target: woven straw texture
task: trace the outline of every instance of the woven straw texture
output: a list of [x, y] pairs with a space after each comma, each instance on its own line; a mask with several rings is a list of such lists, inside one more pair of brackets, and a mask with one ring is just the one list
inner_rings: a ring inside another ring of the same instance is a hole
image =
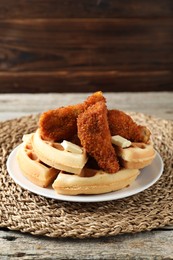
[[22, 118], [7, 121], [0, 123], [0, 142], [1, 146], [0, 151], [1, 162], [0, 177], [0, 226], [15, 230], [19, 230], [23, 232], [28, 232], [37, 235], [43, 235], [53, 237], [74, 237], [79, 238], [109, 236], [124, 233], [128, 233], [139, 232], [165, 226], [173, 223], [173, 135], [173, 122], [144, 115], [137, 113], [129, 113], [138, 123], [148, 126], [152, 132], [156, 150], [158, 150], [162, 157], [164, 162], [164, 173], [157, 183], [148, 189], [136, 195], [127, 198], [114, 201], [94, 203], [79, 203], [65, 202], [46, 198], [34, 194], [21, 188], [20, 186], [16, 185], [9, 175], [6, 168], [6, 161], [10, 152], [21, 142], [22, 135], [34, 131], [37, 127], [38, 115], [22, 117]]

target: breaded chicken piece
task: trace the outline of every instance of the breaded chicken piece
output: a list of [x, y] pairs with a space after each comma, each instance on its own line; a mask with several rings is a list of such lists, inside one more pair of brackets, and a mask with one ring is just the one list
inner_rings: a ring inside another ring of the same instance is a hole
[[55, 141], [59, 141], [64, 139], [68, 140], [69, 139], [77, 133], [77, 115], [83, 111], [83, 106], [77, 105], [74, 106], [71, 106], [63, 107], [45, 112], [40, 116], [39, 123], [40, 130], [41, 136], [44, 140]]
[[99, 101], [104, 100], [105, 100], [101, 91], [98, 91], [92, 95], [87, 98], [85, 102], [80, 104], [64, 107], [63, 107], [45, 112], [40, 116], [39, 123], [40, 130], [42, 138], [45, 140], [55, 141], [59, 141], [63, 139], [70, 140], [76, 133], [77, 135], [77, 118], [80, 113], [81, 113], [91, 105], [94, 104]]
[[[39, 123], [40, 130], [42, 138], [46, 140], [55, 141], [59, 141], [63, 139], [69, 140], [73, 138], [73, 136], [77, 134], [77, 118], [79, 114], [83, 112], [90, 106], [100, 101], [106, 102], [101, 90], [93, 94], [87, 98], [85, 102], [80, 104], [64, 107], [63, 107], [45, 112], [40, 116]], [[111, 135], [120, 135], [132, 141], [139, 142], [143, 142], [147, 143], [150, 137], [150, 132], [147, 128], [143, 126], [139, 126], [132, 120], [130, 116], [126, 115], [124, 112], [117, 110], [109, 110], [108, 113], [108, 119]]]
[[84, 109], [87, 109], [89, 106], [94, 104], [100, 101], [102, 101], [106, 102], [106, 101], [105, 97], [104, 97], [102, 92], [100, 91], [94, 93], [86, 99], [84, 103]]
[[145, 126], [138, 125], [134, 122], [130, 116], [121, 111], [117, 110], [109, 110], [108, 113], [108, 120], [110, 131], [112, 136], [115, 135], [119, 135], [133, 142], [142, 142], [146, 143], [149, 141], [151, 133], [150, 132]]
[[113, 147], [111, 141], [111, 137], [107, 117], [107, 109], [104, 101], [100, 101], [90, 106], [82, 113], [78, 116], [77, 121], [78, 136], [80, 140], [82, 145], [86, 150], [97, 162], [100, 168], [107, 172], [112, 173], [116, 173], [119, 169], [119, 164]]

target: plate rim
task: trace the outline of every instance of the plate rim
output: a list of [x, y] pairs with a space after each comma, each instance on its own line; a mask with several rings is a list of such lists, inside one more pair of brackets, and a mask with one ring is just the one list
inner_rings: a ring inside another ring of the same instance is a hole
[[[31, 188], [28, 188], [25, 184], [21, 183], [13, 172], [10, 165], [15, 163], [18, 168], [19, 172], [23, 173], [22, 172], [19, 167], [18, 162], [17, 164], [16, 154], [18, 150], [22, 144], [20, 144], [14, 148], [10, 153], [7, 159], [7, 160], [6, 164], [8, 173], [15, 183], [17, 184], [24, 189], [29, 191], [37, 195], [42, 196], [46, 198], [64, 201], [75, 202], [80, 202], [84, 203], [91, 202], [98, 202], [111, 201], [126, 198], [132, 196], [141, 192], [147, 189], [156, 183], [160, 178], [163, 172], [164, 168], [164, 164], [161, 156], [157, 150], [156, 152], [156, 156], [153, 161], [152, 164], [144, 168], [150, 167], [156, 161], [154, 160], [159, 160], [160, 164], [159, 172], [157, 176], [149, 183], [142, 188], [138, 188], [133, 192], [131, 191], [128, 195], [128, 191], [127, 189], [130, 187], [126, 188], [125, 194], [122, 196], [116, 197], [118, 196], [113, 197], [114, 193], [122, 192], [125, 188], [119, 191], [115, 191], [107, 193], [92, 195], [66, 195], [58, 194], [51, 188], [52, 192], [53, 190], [54, 197], [50, 194], [44, 194], [46, 193], [41, 191], [45, 190], [43, 191], [48, 191], [50, 188], [43, 188], [36, 185], [30, 181], [22, 174], [22, 178], [31, 185]], [[139, 176], [140, 176], [143, 169], [141, 169], [140, 172]], [[134, 183], [136, 182], [138, 177], [137, 177]], [[36, 192], [35, 189], [39, 189]]]

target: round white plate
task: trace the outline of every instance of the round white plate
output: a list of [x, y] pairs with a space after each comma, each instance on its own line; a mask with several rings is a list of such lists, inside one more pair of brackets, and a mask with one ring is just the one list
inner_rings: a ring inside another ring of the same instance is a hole
[[128, 187], [118, 191], [97, 195], [81, 195], [73, 196], [57, 194], [51, 186], [47, 188], [42, 188], [34, 184], [27, 179], [22, 173], [17, 163], [16, 154], [20, 146], [19, 145], [11, 152], [8, 158], [7, 163], [7, 169], [9, 173], [13, 180], [23, 188], [28, 190], [34, 193], [42, 196], [59, 200], [67, 201], [80, 202], [97, 202], [115, 200], [131, 196], [145, 190], [154, 184], [160, 177], [163, 171], [163, 162], [161, 156], [157, 153], [155, 158], [152, 163], [152, 164], [142, 169], [140, 174], [134, 182]]

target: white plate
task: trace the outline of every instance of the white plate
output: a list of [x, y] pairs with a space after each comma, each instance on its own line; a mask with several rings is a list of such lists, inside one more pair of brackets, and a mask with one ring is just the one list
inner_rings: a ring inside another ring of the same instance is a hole
[[23, 188], [28, 190], [36, 194], [41, 195], [45, 197], [66, 201], [81, 202], [97, 202], [115, 200], [131, 196], [145, 190], [154, 184], [160, 177], [163, 171], [163, 163], [162, 159], [158, 153], [157, 154], [151, 165], [146, 167], [142, 169], [140, 174], [134, 182], [128, 187], [118, 191], [97, 195], [79, 195], [75, 196], [63, 195], [58, 194], [54, 191], [52, 187], [44, 188], [37, 186], [31, 182], [24, 176], [19, 168], [16, 158], [16, 154], [20, 146], [19, 145], [12, 151], [8, 158], [7, 163], [7, 169], [9, 173], [13, 180]]

